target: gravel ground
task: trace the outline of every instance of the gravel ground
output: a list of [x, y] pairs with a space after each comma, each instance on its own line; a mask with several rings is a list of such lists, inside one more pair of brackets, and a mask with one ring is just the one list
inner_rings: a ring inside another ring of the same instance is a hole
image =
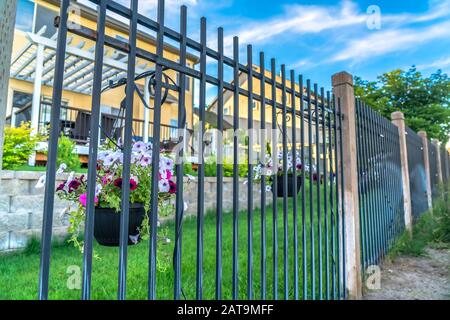
[[381, 290], [365, 290], [364, 300], [450, 300], [450, 249], [439, 250], [428, 248], [425, 255], [421, 257], [403, 257], [397, 258], [393, 261], [387, 261], [381, 267]]

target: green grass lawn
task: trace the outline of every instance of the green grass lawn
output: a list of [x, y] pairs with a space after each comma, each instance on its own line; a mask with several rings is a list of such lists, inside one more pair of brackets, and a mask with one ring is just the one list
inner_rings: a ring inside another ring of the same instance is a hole
[[[36, 249], [28, 252], [15, 253], [0, 256], [0, 299], [37, 299], [39, 264], [39, 254]], [[67, 272], [69, 266], [82, 266], [82, 254], [71, 246], [59, 245], [52, 249], [49, 299], [80, 299], [81, 291], [68, 289], [67, 282], [70, 276]], [[92, 299], [117, 299], [118, 260], [118, 248], [108, 248], [95, 245], [95, 251], [101, 258], [94, 260], [92, 279]], [[128, 256], [127, 299], [147, 299], [148, 259], [148, 242], [143, 242], [136, 246], [129, 247]], [[182, 287], [188, 299], [195, 299], [196, 269], [196, 218], [189, 218], [184, 221], [183, 230], [182, 271]], [[216, 217], [211, 213], [205, 217], [204, 232], [204, 252], [203, 295], [205, 299], [214, 299], [215, 291]], [[224, 214], [223, 225], [223, 299], [231, 299], [232, 269], [232, 214]], [[239, 217], [239, 299], [247, 299], [247, 212], [242, 212]], [[253, 275], [254, 298], [260, 298], [261, 258], [261, 210], [254, 210], [253, 250], [254, 254]], [[267, 216], [267, 299], [273, 298], [272, 276], [273, 268], [272, 209], [268, 207]], [[284, 298], [283, 221], [282, 201], [278, 201], [278, 254], [279, 298]], [[173, 299], [174, 274], [171, 267], [166, 271], [157, 273], [157, 299]], [[289, 198], [289, 294], [292, 299], [294, 287], [293, 230], [292, 198]], [[298, 217], [299, 229], [299, 292], [302, 297], [302, 244], [301, 193], [300, 191]], [[172, 240], [171, 244], [161, 246], [158, 255], [163, 255], [170, 261], [173, 253], [174, 231], [174, 224], [171, 222], [164, 226], [168, 228], [169, 236]], [[315, 217], [315, 252], [316, 268], [315, 275], [316, 297], [318, 297], [318, 260], [317, 211]], [[310, 226], [309, 217], [306, 221], [308, 240], [308, 274], [307, 278], [309, 291], [311, 293], [310, 254], [310, 244], [309, 237]], [[323, 292], [326, 287], [326, 270], [325, 239], [323, 243]], [[306, 200], [306, 214], [309, 216], [309, 204]], [[322, 219], [323, 238], [325, 238], [324, 222]], [[307, 185], [307, 200], [309, 190]]]

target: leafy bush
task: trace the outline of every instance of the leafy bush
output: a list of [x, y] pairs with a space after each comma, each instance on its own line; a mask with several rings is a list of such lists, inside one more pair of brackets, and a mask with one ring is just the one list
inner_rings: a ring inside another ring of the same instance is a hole
[[446, 195], [447, 196], [437, 203], [433, 211], [433, 216], [436, 223], [436, 227], [433, 231], [433, 237], [435, 241], [446, 243], [450, 243], [450, 205], [449, 194], [448, 196], [449, 191], [447, 191]]
[[58, 148], [57, 165], [59, 166], [63, 163], [65, 163], [67, 167], [67, 170], [72, 171], [77, 171], [81, 167], [81, 163], [79, 157], [75, 152], [76, 144], [68, 138], [64, 136], [61, 136], [58, 143]]
[[29, 158], [34, 151], [38, 142], [45, 140], [45, 136], [38, 134], [32, 134], [32, 130], [30, 127], [30, 123], [22, 123], [21, 126], [15, 128], [11, 127], [5, 127], [5, 134], [3, 156], [3, 169], [14, 169], [27, 163]]
[[186, 175], [197, 176], [197, 172], [192, 168], [192, 164], [190, 163], [184, 163], [183, 168], [183, 172], [186, 177]]
[[448, 247], [450, 244], [450, 203], [448, 193], [445, 197], [439, 198], [434, 200], [434, 205], [433, 210], [422, 215], [413, 225], [413, 235], [412, 240], [407, 232], [402, 235], [390, 251], [389, 256], [393, 258], [403, 255], [416, 256], [423, 255], [427, 246], [430, 245], [441, 247]]
[[[217, 166], [216, 162], [206, 162], [205, 165], [205, 177], [217, 177]], [[233, 164], [224, 163], [223, 166], [224, 173], [224, 177], [233, 177], [233, 168], [234, 168]], [[198, 176], [198, 172], [192, 169], [192, 164], [187, 162], [184, 166], [184, 175]], [[243, 178], [247, 178], [248, 168], [248, 164], [239, 164], [238, 167], [239, 177]]]

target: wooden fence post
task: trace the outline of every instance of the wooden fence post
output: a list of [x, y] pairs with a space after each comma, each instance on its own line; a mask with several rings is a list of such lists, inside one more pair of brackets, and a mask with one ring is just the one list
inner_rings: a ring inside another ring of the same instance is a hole
[[424, 160], [426, 177], [426, 187], [428, 203], [428, 206], [431, 210], [432, 206], [431, 175], [430, 168], [429, 149], [428, 142], [427, 133], [423, 131], [421, 131], [417, 133], [422, 139], [424, 156]]
[[354, 96], [353, 76], [346, 72], [341, 72], [333, 75], [332, 79], [333, 91], [337, 99], [340, 99], [341, 107], [341, 111], [343, 115], [342, 132], [343, 139], [341, 142], [343, 147], [344, 177], [345, 183], [343, 192], [344, 198], [345, 222], [346, 234], [344, 235], [345, 239], [346, 269], [346, 283], [348, 295], [350, 299], [360, 299], [362, 295], [361, 249], [359, 205], [358, 182], [357, 155], [355, 97]]
[[392, 123], [399, 128], [400, 154], [402, 173], [403, 189], [404, 209], [404, 214], [405, 226], [411, 237], [412, 235], [412, 212], [411, 203], [410, 182], [409, 177], [408, 154], [406, 138], [406, 131], [404, 114], [401, 112], [395, 112], [391, 114]]

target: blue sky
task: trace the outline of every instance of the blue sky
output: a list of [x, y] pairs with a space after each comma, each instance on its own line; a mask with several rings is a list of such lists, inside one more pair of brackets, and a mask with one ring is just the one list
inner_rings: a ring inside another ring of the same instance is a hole
[[[190, 37], [198, 40], [199, 20], [204, 15], [208, 20], [208, 42], [211, 47], [216, 47], [216, 31], [219, 26], [224, 27], [227, 54], [231, 54], [232, 36], [239, 35], [241, 42], [241, 61], [246, 62], [246, 44], [254, 44], [254, 63], [258, 63], [258, 51], [265, 51], [267, 60], [275, 56], [278, 65], [282, 63], [286, 64], [288, 70], [292, 69], [326, 88], [330, 88], [330, 77], [333, 73], [344, 70], [369, 80], [374, 80], [377, 75], [398, 68], [406, 68], [415, 64], [421, 72], [428, 74], [440, 68], [445, 72], [450, 72], [450, 0], [374, 0], [366, 1], [344, 0], [340, 1], [322, 0], [193, 0], [166, 0], [166, 19], [169, 26], [178, 28], [179, 6], [185, 3], [188, 7], [188, 28]], [[366, 12], [371, 5], [379, 6], [381, 16], [381, 24], [379, 29], [368, 28], [367, 21], [373, 17]], [[156, 19], [156, 0], [140, 0], [140, 12]], [[125, 4], [129, 5], [129, 0], [119, 0]], [[214, 72], [214, 67], [210, 65], [208, 69]]]

